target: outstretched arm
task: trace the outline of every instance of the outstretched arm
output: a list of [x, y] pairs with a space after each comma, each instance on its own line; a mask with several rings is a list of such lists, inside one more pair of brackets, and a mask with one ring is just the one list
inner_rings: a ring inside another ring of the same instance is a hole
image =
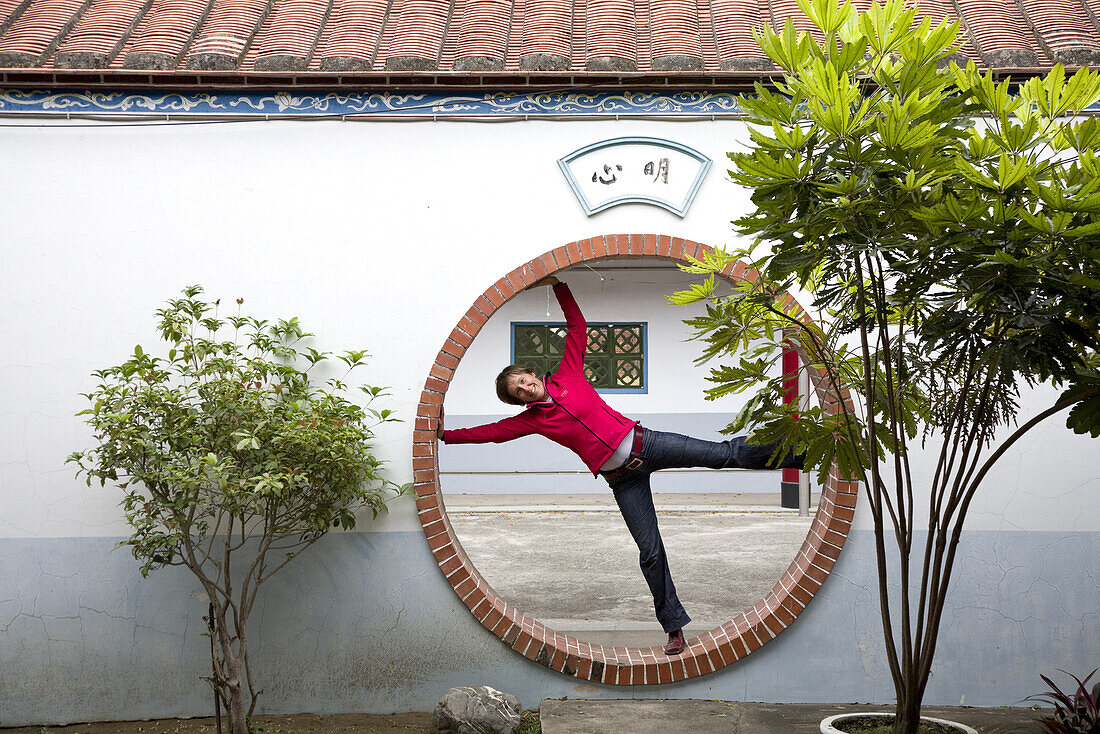
[[583, 374], [583, 366], [588, 337], [586, 321], [567, 284], [559, 282], [554, 288], [554, 293], [566, 318], [567, 334], [564, 352], [559, 370], [566, 373]]
[[525, 413], [519, 415], [506, 418], [496, 422], [462, 429], [448, 430], [442, 430], [442, 414], [437, 434], [446, 444], [475, 443], [501, 443], [535, 433], [535, 424]]

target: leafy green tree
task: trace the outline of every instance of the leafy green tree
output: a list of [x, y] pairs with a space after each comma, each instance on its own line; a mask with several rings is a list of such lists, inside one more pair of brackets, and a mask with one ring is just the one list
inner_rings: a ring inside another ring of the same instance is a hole
[[[331, 378], [317, 385], [309, 373], [332, 356], [302, 344], [309, 336], [294, 318], [273, 323], [240, 314], [218, 318], [218, 303], [201, 300], [201, 287], [192, 286], [157, 312], [159, 333], [168, 348], [165, 356], [153, 356], [137, 346], [127, 362], [95, 372], [100, 384], [86, 395], [92, 406], [80, 413], [95, 430], [98, 446], [70, 457], [90, 482], [115, 483], [125, 491], [121, 504], [134, 533], [121, 545], [129, 545], [144, 575], [163, 566], [184, 566], [197, 577], [213, 607], [215, 648], [211, 683], [226, 704], [232, 734], [247, 734], [247, 723], [261, 691], [253, 680], [246, 630], [261, 585], [334, 527], [353, 529], [359, 509], [381, 512], [390, 493], [404, 490], [381, 476], [381, 462], [371, 454], [372, 429], [381, 423], [396, 420], [389, 410], [364, 409], [346, 398], [343, 379]], [[349, 372], [365, 363], [366, 351], [348, 351], [338, 356]], [[381, 388], [362, 386], [368, 403], [383, 392]]]
[[[1073, 116], [1100, 98], [1100, 77], [1084, 68], [1069, 78], [1061, 67], [1018, 84], [951, 63], [960, 46], [957, 24], [933, 26], [900, 0], [887, 0], [860, 14], [834, 0], [798, 0], [820, 34], [797, 33], [790, 21], [780, 32], [764, 28], [757, 43], [783, 70], [781, 78], [741, 98], [752, 136], [745, 149], [730, 154], [733, 181], [752, 190], [752, 211], [735, 222], [754, 247], [709, 257], [691, 270], [708, 275], [704, 282], [671, 298], [680, 303], [707, 301], [707, 314], [690, 321], [705, 344], [702, 360], [725, 360], [711, 372], [710, 398], [748, 390], [753, 396], [730, 428], [759, 427], [756, 436], [808, 451], [807, 463], [824, 479], [834, 462], [843, 475], [861, 480], [875, 531], [879, 598], [887, 658], [897, 693], [896, 733], [915, 733], [960, 536], [973, 496], [994, 463], [1029, 430], [1063, 410], [1074, 431], [1100, 436], [1100, 120]], [[816, 384], [855, 396], [854, 406], [822, 405], [805, 410], [783, 403], [784, 387], [777, 365], [786, 342], [798, 347]], [[1018, 420], [1020, 390], [1042, 383], [1060, 388], [1059, 398], [1037, 414]], [[739, 258], [756, 270], [728, 293], [714, 275]], [[910, 455], [925, 449], [935, 462], [932, 480], [916, 484]], [[813, 322], [776, 297], [786, 291], [809, 293]], [[901, 561], [894, 578], [889, 554]]]

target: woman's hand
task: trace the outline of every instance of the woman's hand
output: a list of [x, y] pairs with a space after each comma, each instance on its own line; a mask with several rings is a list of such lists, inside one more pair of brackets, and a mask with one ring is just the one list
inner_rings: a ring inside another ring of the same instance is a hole
[[533, 289], [542, 286], [553, 286], [558, 284], [561, 282], [555, 277], [551, 275], [543, 278], [528, 286], [526, 289]]
[[441, 404], [439, 414], [437, 421], [435, 432], [438, 441], [443, 439], [444, 423], [444, 409]]

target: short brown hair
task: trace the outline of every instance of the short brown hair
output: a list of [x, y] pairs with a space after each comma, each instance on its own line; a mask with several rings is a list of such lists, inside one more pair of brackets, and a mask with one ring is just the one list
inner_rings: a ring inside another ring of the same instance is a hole
[[497, 377], [495, 382], [496, 392], [499, 399], [507, 404], [521, 406], [525, 404], [523, 401], [515, 397], [508, 392], [508, 379], [512, 376], [524, 374], [529, 374], [536, 376], [535, 370], [525, 364], [511, 364], [503, 369]]

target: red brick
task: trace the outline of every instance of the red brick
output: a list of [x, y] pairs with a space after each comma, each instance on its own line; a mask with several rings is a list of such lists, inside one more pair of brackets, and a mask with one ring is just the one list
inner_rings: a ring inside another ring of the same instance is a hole
[[778, 635], [785, 628], [774, 613], [768, 615], [763, 618], [763, 622], [772, 633], [773, 636]]
[[475, 306], [484, 313], [486, 317], [490, 316], [497, 310], [496, 306], [484, 293], [475, 300]]
[[570, 264], [580, 262], [582, 258], [579, 247], [575, 241], [567, 245], [566, 249]]
[[702, 675], [695, 655], [692, 655], [684, 660], [685, 666], [685, 672], [688, 677], [696, 677]]
[[494, 635], [503, 640], [507, 634], [507, 633], [513, 626], [513, 621], [506, 616], [502, 616], [500, 620], [491, 628], [491, 631]]
[[509, 299], [516, 293], [516, 289], [512, 287], [507, 278], [508, 277], [503, 277], [494, 284], [496, 289], [505, 300]]
[[439, 499], [438, 495], [434, 493], [419, 495], [415, 501], [416, 507], [420, 510], [439, 507]]
[[629, 238], [628, 250], [631, 255], [638, 256], [643, 254], [644, 242], [642, 235], [630, 235]]
[[555, 646], [549, 667], [553, 670], [560, 672], [562, 671], [565, 665], [567, 657], [565, 652], [561, 649]]
[[424, 497], [435, 496], [437, 493], [437, 489], [433, 481], [419, 483], [414, 485], [414, 492], [419, 497]]
[[556, 265], [556, 269], [563, 269], [570, 263], [566, 246], [561, 246], [556, 248], [555, 248], [549, 253], [553, 261]]
[[598, 258], [608, 256], [608, 245], [605, 237], [601, 236], [602, 237], [593, 238], [592, 240], [594, 255]]
[[582, 258], [585, 260], [593, 259], [594, 255], [594, 251], [592, 241], [591, 239], [585, 239], [578, 241], [578, 244]]
[[477, 584], [474, 578], [470, 577], [454, 586], [456, 592], [460, 597], [464, 597], [476, 588]]
[[521, 654], [525, 655], [527, 650], [531, 645], [533, 638], [527, 631], [521, 630], [517, 639], [512, 645], [512, 648]]
[[[490, 288], [484, 293], [482, 297], [487, 299], [495, 309], [500, 307], [507, 300], [494, 288]], [[492, 312], [486, 312], [488, 316]]]
[[844, 507], [837, 505], [832, 509], [831, 514], [835, 517], [850, 524], [854, 519], [854, 510], [848, 507]]
[[441, 563], [454, 556], [455, 556], [455, 547], [446, 545], [441, 547], [433, 549], [433, 556], [437, 559], [437, 564]]
[[472, 591], [463, 598], [463, 603], [472, 611], [479, 605], [485, 601], [484, 589], [479, 585], [475, 585]]
[[443, 533], [428, 538], [428, 545], [434, 550], [441, 550], [452, 543], [451, 536], [447, 533]]
[[556, 260], [552, 252], [547, 252], [540, 256], [541, 261], [547, 274], [552, 274], [560, 270], [562, 266]]
[[481, 621], [484, 627], [492, 631], [503, 618], [503, 614], [499, 609], [494, 607], [488, 613]]
[[643, 249], [642, 251], [644, 255], [656, 255], [656, 235], [648, 234], [643, 236]]
[[444, 380], [450, 382], [452, 377], [454, 376], [454, 370], [447, 368], [441, 364], [432, 364], [428, 374], [434, 377], [439, 377], [440, 380]]
[[428, 457], [434, 457], [433, 445], [430, 443], [420, 443], [413, 445], [412, 455], [419, 458]]
[[804, 588], [800, 584], [796, 584], [790, 591], [790, 596], [795, 599], [804, 607], [811, 601], [816, 590], [810, 591]]
[[415, 482], [433, 482], [435, 479], [435, 470], [417, 470], [413, 472]]
[[468, 573], [463, 577], [451, 577], [462, 568], [461, 561], [455, 556], [453, 556], [439, 563], [439, 566], [444, 575], [447, 576], [452, 586], [469, 577]]
[[465, 314], [463, 320], [468, 320], [478, 327], [482, 326], [486, 323], [487, 319], [486, 315], [472, 305]]
[[[617, 674], [615, 682], [618, 685], [632, 685], [634, 682], [634, 678], [635, 666], [625, 666], [617, 668]], [[640, 670], [638, 676], [640, 684], [642, 677]]]
[[630, 255], [630, 236], [625, 234], [620, 234], [615, 236], [614, 248], [614, 252], [620, 255]]
[[699, 670], [699, 675], [705, 675], [715, 670], [709, 658], [705, 653], [701, 653], [696, 658], [697, 665]]
[[437, 356], [435, 362], [453, 370], [459, 365], [459, 359], [445, 352], [440, 352]]
[[430, 539], [440, 533], [444, 533], [447, 529], [444, 521], [442, 519], [429, 523], [422, 526], [426, 536]]
[[592, 660], [586, 657], [581, 657], [578, 662], [576, 676], [578, 679], [585, 680], [589, 680], [592, 672]]
[[670, 256], [671, 238], [667, 235], [661, 235], [657, 237], [656, 254], [665, 257]]
[[548, 273], [544, 264], [540, 258], [536, 258], [535, 260], [530, 261], [529, 266], [534, 276], [534, 283], [545, 277]]
[[[423, 404], [441, 405], [443, 396], [439, 393], [435, 393], [424, 390], [421, 394], [419, 402]], [[423, 441], [426, 442], [430, 442], [434, 441], [434, 435], [430, 441]]]
[[452, 331], [449, 336], [450, 340], [458, 344], [464, 348], [468, 348], [473, 340], [471, 336], [456, 327]]
[[658, 666], [655, 661], [652, 663], [648, 663], [643, 666], [639, 666], [642, 671], [643, 681], [646, 684], [653, 684], [658, 682]]

